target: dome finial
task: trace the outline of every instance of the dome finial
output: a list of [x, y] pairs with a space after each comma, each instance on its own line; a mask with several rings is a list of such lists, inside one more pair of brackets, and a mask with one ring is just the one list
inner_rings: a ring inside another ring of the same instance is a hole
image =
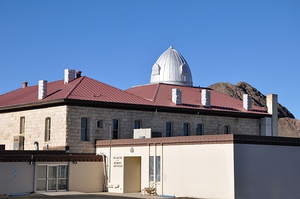
[[170, 45], [169, 49], [173, 49], [173, 47], [174, 46]]

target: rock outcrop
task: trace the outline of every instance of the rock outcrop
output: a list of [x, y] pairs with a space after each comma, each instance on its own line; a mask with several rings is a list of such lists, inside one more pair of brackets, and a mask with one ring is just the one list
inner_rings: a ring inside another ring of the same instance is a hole
[[[262, 107], [266, 107], [266, 96], [260, 92], [260, 91], [253, 87], [249, 84], [245, 82], [239, 82], [238, 84], [234, 85], [230, 83], [216, 83], [208, 87], [210, 88], [217, 91], [232, 97], [242, 100], [243, 98], [243, 94], [247, 94], [251, 96], [253, 99], [253, 104]], [[278, 108], [279, 118], [278, 125], [279, 132], [279, 136], [290, 137], [300, 137], [300, 121], [296, 119], [295, 118], [293, 114], [285, 107], [279, 103], [278, 104]]]

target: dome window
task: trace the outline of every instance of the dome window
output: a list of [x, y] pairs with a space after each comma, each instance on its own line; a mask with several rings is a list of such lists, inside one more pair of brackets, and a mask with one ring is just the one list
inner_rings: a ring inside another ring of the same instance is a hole
[[160, 73], [160, 66], [159, 65], [155, 63], [153, 66], [152, 70], [152, 74], [155, 75], [159, 75]]
[[188, 66], [185, 64], [184, 64], [180, 66], [180, 71], [182, 75], [187, 75], [189, 72]]

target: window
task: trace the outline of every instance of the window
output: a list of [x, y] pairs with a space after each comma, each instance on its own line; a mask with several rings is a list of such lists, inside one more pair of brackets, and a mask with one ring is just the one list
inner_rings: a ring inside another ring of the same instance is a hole
[[25, 132], [25, 117], [20, 117], [20, 134], [24, 134]]
[[135, 120], [134, 123], [134, 129], [138, 129], [142, 128], [142, 127], [141, 123], [142, 124], [141, 120]]
[[98, 120], [97, 123], [97, 128], [102, 129], [103, 129], [103, 120]]
[[190, 123], [184, 123], [183, 126], [183, 135], [185, 136], [189, 136], [190, 134]]
[[166, 122], [166, 137], [171, 137], [172, 135], [172, 122]]
[[88, 126], [89, 119], [86, 117], [82, 117], [81, 120], [81, 141], [88, 141], [89, 139], [89, 124]]
[[119, 137], [119, 120], [117, 119], [113, 119], [112, 132], [112, 139], [118, 139]]
[[198, 125], [197, 123], [196, 134], [197, 135], [204, 135], [204, 125], [200, 123]]
[[230, 134], [231, 133], [230, 130], [230, 125], [225, 125], [224, 128], [224, 134]]
[[37, 169], [36, 188], [37, 191], [52, 191], [67, 190], [68, 174], [68, 166], [66, 165], [38, 165]]
[[45, 120], [45, 134], [44, 141], [46, 142], [50, 141], [51, 126], [51, 118], [49, 117], [48, 116]]
[[156, 156], [155, 163], [154, 160], [154, 156], [150, 156], [149, 165], [150, 163], [149, 167], [150, 181], [151, 182], [160, 182], [161, 180], [161, 158], [160, 156]]
[[25, 139], [24, 136], [14, 136], [14, 147], [13, 145], [14, 149], [15, 150], [24, 150]]
[[152, 70], [152, 74], [155, 75], [159, 75], [160, 73], [160, 66], [159, 65], [155, 63], [153, 66]]

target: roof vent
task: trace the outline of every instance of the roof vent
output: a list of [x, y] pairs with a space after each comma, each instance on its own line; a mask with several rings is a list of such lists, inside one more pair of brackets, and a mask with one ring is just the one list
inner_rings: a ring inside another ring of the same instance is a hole
[[39, 100], [44, 99], [47, 95], [47, 81], [45, 80], [40, 80], [38, 84], [38, 98]]
[[176, 104], [181, 104], [182, 102], [182, 94], [181, 89], [174, 88], [173, 90], [172, 88], [172, 102], [174, 102]]
[[26, 88], [28, 86], [28, 82], [23, 82], [22, 84], [22, 88]]
[[76, 78], [80, 78], [82, 75], [82, 71], [78, 70], [80, 71], [76, 71]]
[[70, 82], [74, 80], [75, 78], [75, 70], [69, 69], [65, 69], [64, 74], [64, 82], [65, 84]]
[[252, 110], [252, 97], [247, 94], [243, 94], [243, 108], [247, 110]]
[[211, 101], [210, 97], [211, 99], [211, 94], [210, 90], [204, 89], [202, 89], [201, 96], [201, 101], [202, 105], [206, 107], [210, 107], [211, 105]]

